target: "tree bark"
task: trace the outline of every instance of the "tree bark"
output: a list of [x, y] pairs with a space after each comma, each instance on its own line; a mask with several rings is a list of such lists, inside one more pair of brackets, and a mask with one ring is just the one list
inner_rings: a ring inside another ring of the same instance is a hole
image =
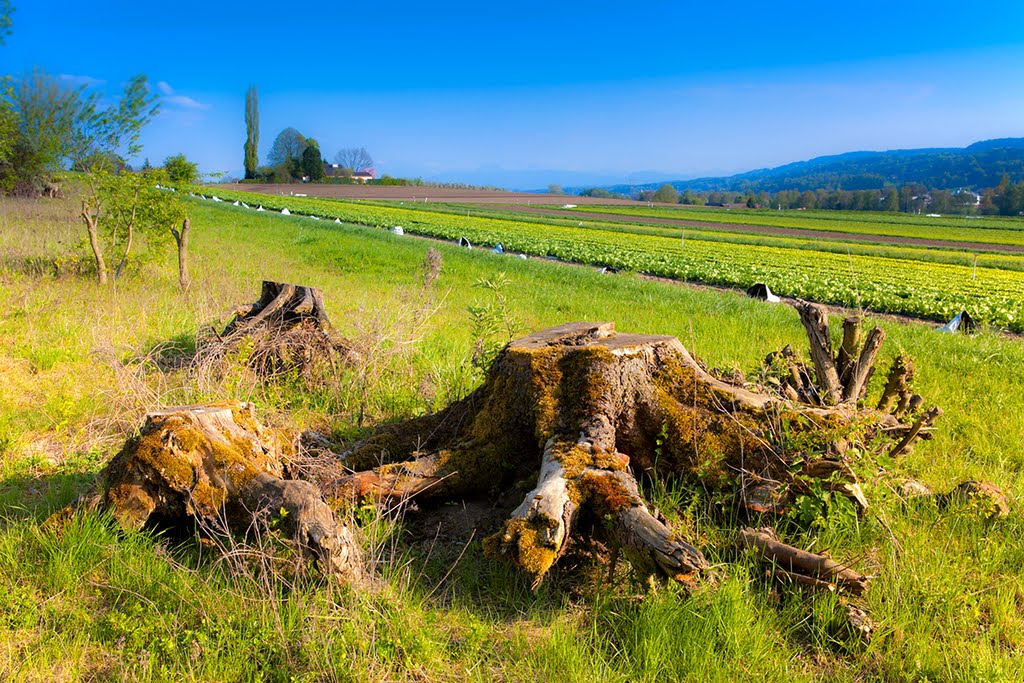
[[774, 563], [782, 577], [816, 588], [826, 588], [832, 586], [856, 595], [862, 594], [867, 588], [868, 578], [825, 556], [804, 551], [779, 541], [774, 531], [769, 528], [756, 529], [744, 528], [737, 534], [736, 545], [739, 549], [752, 549], [759, 557]]
[[287, 451], [292, 447], [281, 435], [259, 423], [251, 404], [235, 402], [205, 406], [181, 406], [149, 413], [138, 437], [133, 437], [97, 477], [97, 490], [76, 501], [71, 508], [50, 519], [56, 525], [75, 508], [107, 509], [124, 529], [137, 530], [150, 526], [165, 528], [194, 523], [205, 533], [233, 532], [246, 534], [257, 528], [264, 534], [278, 527], [326, 571], [349, 581], [360, 579], [363, 572], [360, 554], [350, 529], [337, 519], [322, 497], [321, 489], [309, 482], [284, 478]]
[[191, 283], [188, 267], [188, 241], [191, 225], [190, 220], [186, 217], [183, 221], [180, 232], [172, 225], [170, 229], [176, 243], [177, 248], [179, 271], [179, 288], [184, 291], [188, 289]]
[[817, 385], [824, 404], [833, 405], [840, 403], [842, 396], [842, 389], [832, 352], [827, 313], [823, 307], [799, 300], [795, 305], [809, 338], [811, 356], [816, 372]]
[[85, 222], [91, 248], [97, 268], [99, 285], [107, 285], [107, 270], [101, 247], [99, 241], [98, 230], [99, 214], [87, 200], [82, 200], [82, 207], [81, 216]]
[[730, 491], [775, 481], [779, 512], [814, 478], [866, 509], [867, 501], [844, 453], [874, 452], [911, 428], [890, 415], [846, 403], [828, 407], [806, 405], [727, 383], [711, 375], [674, 337], [616, 333], [611, 323], [573, 323], [545, 330], [512, 342], [499, 354], [483, 386], [467, 398], [434, 415], [383, 426], [342, 454], [341, 463], [355, 474], [337, 473], [324, 482], [329, 495], [339, 500], [368, 497], [390, 501], [414, 496], [420, 503], [481, 495], [493, 497], [520, 487], [529, 490], [498, 532], [484, 540], [487, 552], [513, 562], [538, 584], [565, 550], [580, 517], [605, 520], [597, 526], [641, 574], [666, 576], [687, 583], [696, 582], [708, 565], [701, 552], [649, 513], [634, 476], [641, 474], [680, 478], [713, 490]]

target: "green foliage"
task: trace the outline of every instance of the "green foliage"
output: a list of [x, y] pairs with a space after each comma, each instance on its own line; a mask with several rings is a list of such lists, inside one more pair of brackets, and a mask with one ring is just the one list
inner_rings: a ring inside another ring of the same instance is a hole
[[245, 179], [250, 180], [256, 177], [258, 161], [259, 127], [258, 96], [256, 85], [252, 85], [247, 89], [245, 108], [246, 138], [244, 145], [244, 165]]
[[188, 161], [184, 154], [179, 153], [168, 157], [164, 160], [163, 167], [167, 180], [172, 183], [185, 186], [197, 183], [200, 179], [200, 175], [198, 169], [198, 165], [194, 162]]
[[9, 114], [0, 118], [13, 122], [13, 138], [5, 158], [0, 165], [0, 189], [9, 193], [34, 195], [40, 192], [48, 176], [69, 164], [76, 168], [83, 169], [99, 166], [106, 171], [117, 171], [120, 152], [130, 156], [140, 151], [138, 141], [142, 128], [157, 112], [156, 96], [149, 92], [146, 76], [139, 74], [129, 80], [120, 99], [114, 105], [102, 106], [103, 94], [83, 86], [72, 89], [38, 68], [18, 80], [13, 90]]
[[315, 140], [310, 139], [301, 156], [301, 170], [304, 177], [308, 177], [312, 181], [317, 181], [322, 180], [325, 174], [323, 162], [319, 147]]
[[483, 375], [487, 373], [500, 350], [521, 333], [524, 326], [521, 320], [514, 314], [508, 290], [512, 284], [505, 272], [500, 272], [495, 277], [479, 279], [473, 286], [490, 292], [492, 296], [491, 300], [469, 306], [468, 310], [472, 323], [474, 346], [471, 364]]
[[11, 28], [13, 23], [11, 15], [13, 14], [14, 8], [11, 4], [10, 0], [0, 0], [0, 45], [3, 45], [7, 36], [11, 33]]
[[652, 201], [657, 202], [674, 204], [679, 202], [679, 193], [671, 184], [664, 184], [652, 195]]
[[306, 138], [296, 129], [290, 127], [281, 131], [275, 139], [268, 155], [268, 165], [274, 167], [285, 165], [291, 160], [299, 160], [307, 145]]
[[[89, 174], [83, 213], [87, 213], [86, 228], [92, 222], [97, 232], [97, 245], [101, 254], [115, 254], [119, 259], [114, 270], [115, 280], [121, 276], [132, 259], [139, 260], [151, 256], [155, 250], [167, 244], [171, 236], [171, 228], [178, 228], [185, 216], [184, 205], [178, 194], [156, 188], [156, 184], [169, 182], [167, 174], [162, 170], [114, 175], [101, 170]], [[101, 270], [102, 257], [96, 257], [97, 269]]]

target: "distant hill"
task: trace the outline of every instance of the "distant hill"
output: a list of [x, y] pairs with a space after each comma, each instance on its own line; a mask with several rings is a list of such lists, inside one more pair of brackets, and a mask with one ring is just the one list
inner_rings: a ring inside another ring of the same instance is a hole
[[626, 194], [642, 190], [655, 190], [667, 182], [679, 190], [759, 192], [764, 191], [833, 189], [854, 190], [878, 189], [888, 185], [922, 184], [931, 189], [983, 188], [997, 186], [1004, 174], [1009, 175], [1012, 183], [1024, 180], [1024, 138], [1004, 138], [977, 142], [965, 148], [932, 148], [876, 152], [862, 151], [821, 157], [768, 169], [761, 169], [726, 177], [710, 177], [633, 185], [614, 185], [603, 189]]

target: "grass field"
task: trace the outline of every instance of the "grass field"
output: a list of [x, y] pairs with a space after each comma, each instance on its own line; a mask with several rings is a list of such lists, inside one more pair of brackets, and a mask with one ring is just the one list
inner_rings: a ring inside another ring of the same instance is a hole
[[[267, 568], [265, 560], [231, 561], [201, 544], [148, 534], [120, 534], [101, 516], [86, 516], [58, 537], [40, 529], [40, 521], [79, 494], [150, 408], [233, 397], [255, 400], [266, 419], [281, 426], [313, 427], [347, 439], [359, 434], [358, 414], [370, 424], [431, 410], [469, 391], [480, 379], [470, 364], [474, 332], [466, 306], [490, 300], [476, 282], [505, 272], [512, 313], [527, 331], [572, 320], [614, 320], [619, 330], [673, 334], [712, 366], [752, 370], [769, 350], [806, 344], [795, 312], [727, 292], [704, 290], [538, 260], [525, 261], [362, 227], [252, 212], [210, 203], [192, 205], [195, 285], [179, 293], [170, 249], [157, 255], [106, 290], [91, 281], [73, 204], [2, 201], [0, 217], [0, 680], [337, 681], [360, 680], [751, 681], [1003, 681], [1024, 679], [1024, 526], [1020, 513], [1024, 465], [1024, 342], [987, 332], [972, 337], [935, 334], [931, 325], [879, 322], [888, 332], [886, 360], [902, 347], [917, 360], [919, 392], [945, 409], [937, 435], [898, 463], [881, 463], [863, 485], [875, 508], [863, 520], [827, 516], [807, 529], [786, 529], [791, 543], [824, 550], [877, 578], [861, 604], [880, 625], [875, 639], [866, 645], [841, 634], [838, 598], [769, 584], [753, 564], [733, 558], [725, 541], [728, 522], [700, 489], [659, 481], [647, 492], [672, 523], [684, 526], [727, 575], [721, 586], [689, 596], [669, 585], [649, 593], [624, 574], [615, 586], [583, 560], [563, 565], [536, 593], [510, 569], [483, 557], [478, 536], [467, 532], [439, 540], [411, 535], [407, 522], [366, 513], [358, 519], [381, 580], [378, 589], [357, 593], [293, 571]], [[255, 300], [262, 278], [320, 286], [333, 321], [350, 339], [386, 342], [371, 385], [343, 373], [329, 389], [250, 381], [242, 372], [215, 380], [192, 375], [171, 361], [192, 352], [198, 332], [236, 304]], [[944, 491], [967, 477], [991, 480], [1008, 492], [1013, 510], [1007, 519], [989, 523], [969, 509], [904, 504], [897, 491], [904, 476]], [[443, 254], [442, 275], [431, 292], [419, 285], [419, 266], [429, 246]], [[405, 336], [416, 342], [398, 349], [386, 343]], [[411, 323], [409, 311], [433, 311]]]

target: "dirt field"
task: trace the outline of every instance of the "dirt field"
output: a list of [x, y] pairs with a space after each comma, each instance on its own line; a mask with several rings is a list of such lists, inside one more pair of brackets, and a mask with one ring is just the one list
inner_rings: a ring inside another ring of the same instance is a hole
[[347, 198], [372, 200], [429, 201], [456, 203], [522, 205], [569, 203], [579, 205], [608, 205], [612, 204], [635, 205], [634, 201], [571, 196], [564, 196], [484, 190], [458, 189], [418, 186], [378, 186], [319, 184], [293, 184], [289, 185], [269, 184], [246, 184], [223, 184], [224, 189], [277, 195], [302, 194], [312, 197]]

